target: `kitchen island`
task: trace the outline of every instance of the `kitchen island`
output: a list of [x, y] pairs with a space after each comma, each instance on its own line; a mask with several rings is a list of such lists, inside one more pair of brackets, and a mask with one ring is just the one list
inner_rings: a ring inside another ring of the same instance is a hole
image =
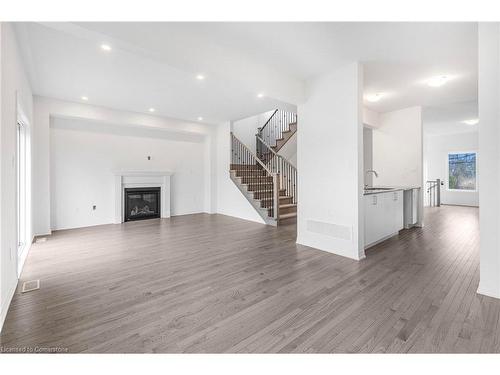
[[418, 197], [419, 187], [371, 187], [365, 189], [364, 196], [364, 238], [365, 248], [373, 246], [393, 236], [398, 234], [400, 230], [416, 225], [418, 218]]

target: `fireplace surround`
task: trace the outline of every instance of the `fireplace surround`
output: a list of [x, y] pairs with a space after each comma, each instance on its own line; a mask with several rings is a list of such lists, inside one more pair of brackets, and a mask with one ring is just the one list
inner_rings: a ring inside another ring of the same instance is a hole
[[147, 171], [125, 170], [114, 170], [113, 173], [115, 177], [115, 218], [114, 223], [118, 224], [125, 222], [126, 213], [125, 212], [125, 189], [134, 188], [160, 188], [160, 218], [170, 218], [170, 188], [172, 172], [166, 171]]
[[156, 218], [160, 218], [161, 187], [145, 187], [141, 188], [124, 188], [124, 222], [131, 221]]

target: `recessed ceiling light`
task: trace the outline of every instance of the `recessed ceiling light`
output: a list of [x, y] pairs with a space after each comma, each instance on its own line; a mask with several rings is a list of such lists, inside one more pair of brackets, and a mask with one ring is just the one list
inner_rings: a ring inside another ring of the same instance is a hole
[[203, 120], [203, 116], [202, 118], [201, 116], [197, 118], [198, 121], [202, 121]]
[[201, 74], [197, 74], [199, 75], [196, 75], [196, 79], [200, 80], [204, 80], [205, 78], [205, 76]]
[[431, 77], [431, 78], [427, 80], [427, 85], [431, 87], [438, 87], [442, 86], [447, 83], [450, 79], [450, 77], [445, 75], [441, 75], [439, 76]]
[[370, 94], [366, 96], [366, 100], [370, 102], [377, 102], [386, 94], [382, 93], [373, 93], [375, 94]]
[[101, 49], [105, 51], [111, 51], [111, 49], [112, 49], [110, 45], [106, 44], [101, 44]]
[[81, 96], [81, 100], [86, 101], [88, 101], [88, 97], [86, 96]]
[[149, 112], [155, 112], [155, 108], [149, 108]]
[[471, 119], [463, 121], [463, 123], [467, 124], [468, 125], [475, 125], [479, 123], [479, 119], [475, 118], [477, 119]]
[[262, 93], [258, 93], [257, 96], [257, 98], [263, 98], [264, 96], [264, 94]]

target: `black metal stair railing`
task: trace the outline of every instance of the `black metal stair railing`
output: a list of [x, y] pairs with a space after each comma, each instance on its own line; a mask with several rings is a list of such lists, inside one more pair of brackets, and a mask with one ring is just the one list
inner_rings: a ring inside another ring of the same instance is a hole
[[297, 114], [292, 112], [287, 112], [282, 110], [276, 109], [268, 120], [264, 125], [264, 126], [258, 129], [258, 136], [263, 139], [265, 143], [271, 146], [275, 146], [277, 141], [283, 138], [283, 133], [290, 129], [290, 124], [297, 122]]
[[266, 166], [270, 173], [279, 175], [279, 185], [281, 189], [285, 189], [287, 195], [292, 197], [292, 203], [297, 204], [297, 169], [286, 159], [277, 153], [258, 135], [256, 135], [257, 147], [257, 156]]

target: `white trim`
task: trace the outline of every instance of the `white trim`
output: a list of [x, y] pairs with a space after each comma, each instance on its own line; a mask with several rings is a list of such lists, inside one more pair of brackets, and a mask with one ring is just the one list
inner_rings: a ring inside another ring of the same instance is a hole
[[[478, 165], [478, 159], [479, 155], [478, 151], [474, 150], [470, 150], [468, 151], [449, 151], [446, 153], [445, 168], [446, 174], [445, 187], [446, 191], [462, 193], [478, 193], [478, 175], [477, 171]], [[475, 154], [476, 158], [475, 163], [476, 176], [475, 177], [475, 189], [471, 190], [467, 189], [449, 189], [449, 155], [456, 155], [458, 154]]]
[[35, 238], [34, 234], [30, 239], [29, 243], [26, 243], [21, 253], [22, 254], [18, 254], [18, 262], [17, 266], [18, 278], [20, 278], [25, 262], [29, 253], [31, 249], [31, 247], [35, 239]]
[[482, 295], [494, 298], [500, 299], [500, 289], [494, 291], [490, 290], [489, 290], [483, 286], [483, 285], [480, 281], [477, 291], [477, 293]]
[[[18, 280], [21, 274], [24, 264], [31, 247], [34, 237], [32, 231], [32, 158], [32, 127], [16, 91], [16, 133], [19, 133], [19, 127], [24, 128], [25, 146], [25, 174], [24, 179], [26, 184], [25, 189], [25, 199], [24, 206], [26, 222], [24, 224], [24, 238], [21, 239], [17, 238], [19, 232], [18, 207], [16, 204], [16, 269]], [[16, 201], [18, 201], [19, 186], [17, 186], [18, 180], [18, 168], [17, 163], [19, 158], [16, 140]], [[20, 135], [16, 134], [16, 138]]]

